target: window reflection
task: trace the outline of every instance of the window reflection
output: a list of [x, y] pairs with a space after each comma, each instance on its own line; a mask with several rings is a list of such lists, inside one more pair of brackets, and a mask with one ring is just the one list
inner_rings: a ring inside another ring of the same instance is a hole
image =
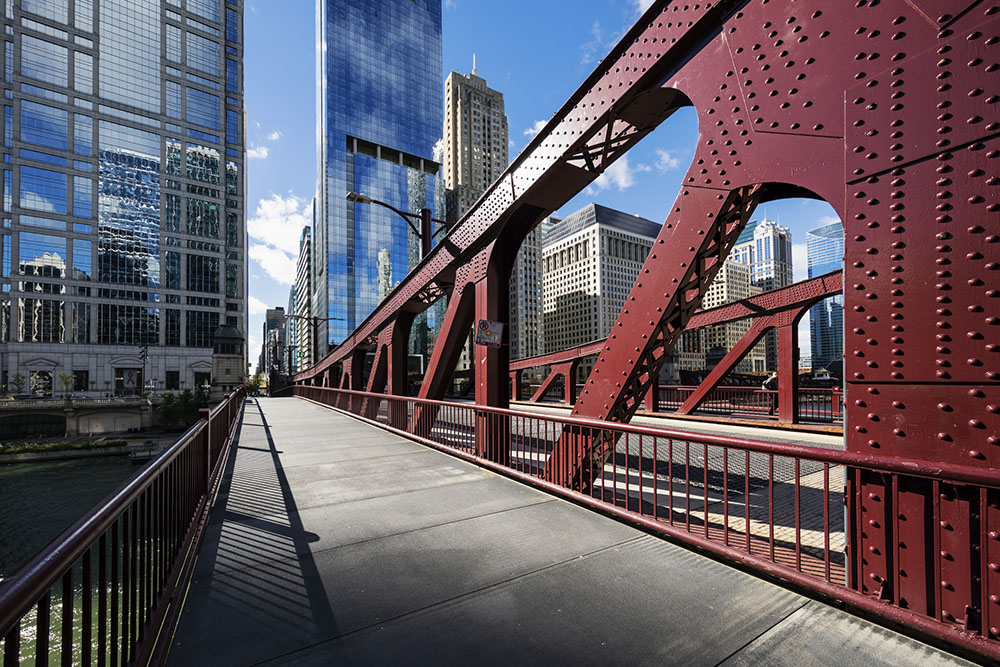
[[212, 347], [214, 331], [219, 327], [219, 313], [193, 310], [189, 310], [186, 314], [186, 346], [191, 347]]
[[68, 52], [67, 48], [23, 33], [21, 41], [21, 74], [25, 77], [64, 87], [68, 85]]
[[215, 293], [219, 293], [219, 258], [215, 257], [190, 254], [187, 257], [187, 289], [191, 291]]
[[19, 232], [19, 275], [52, 278], [64, 278], [66, 267], [66, 238], [29, 232]]
[[160, 200], [159, 175], [159, 161], [151, 157], [126, 150], [101, 149], [100, 154], [100, 176], [98, 240], [99, 281], [158, 287], [160, 278], [159, 255]]
[[63, 315], [65, 301], [52, 299], [34, 298], [18, 298], [18, 342], [61, 343], [65, 342], [65, 325]]
[[187, 198], [187, 220], [186, 229], [187, 233], [208, 238], [219, 239], [219, 204], [192, 198]]
[[21, 104], [21, 140], [25, 142], [62, 150], [67, 149], [68, 125], [68, 111], [26, 100], [23, 100]]
[[98, 307], [98, 344], [133, 345], [157, 345], [159, 340], [159, 308], [151, 307], [100, 303]]
[[53, 213], [67, 214], [67, 177], [64, 173], [23, 165], [20, 168], [20, 205], [25, 208]]

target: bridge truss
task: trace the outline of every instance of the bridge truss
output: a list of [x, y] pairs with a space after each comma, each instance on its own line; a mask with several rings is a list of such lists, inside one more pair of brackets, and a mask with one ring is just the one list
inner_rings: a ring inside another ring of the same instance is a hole
[[[573, 408], [573, 418], [628, 423], [756, 206], [770, 200], [792, 196], [819, 197], [834, 206], [845, 226], [845, 431], [847, 453], [895, 470], [910, 466], [915, 474], [890, 476], [870, 467], [847, 474], [849, 589], [977, 638], [996, 650], [1000, 636], [1000, 290], [1000, 202], [997, 195], [1000, 149], [1000, 7], [980, 0], [865, 0], [831, 3], [790, 0], [658, 1], [642, 17], [467, 214], [360, 326], [317, 365], [295, 376], [295, 384], [404, 395], [406, 342], [414, 316], [445, 296], [448, 304], [418, 399], [441, 399], [474, 319], [508, 321], [508, 280], [519, 244], [539, 221], [569, 200], [679, 108], [693, 106], [700, 122], [697, 149], [683, 186]], [[568, 429], [553, 450], [544, 474], [549, 482], [588, 488], [587, 471], [608, 460], [616, 436], [573, 437]], [[500, 410], [509, 404], [508, 348], [474, 348], [476, 405]], [[476, 447], [500, 463], [509, 457], [505, 430], [476, 419]], [[421, 433], [442, 407], [430, 400], [395, 415], [393, 424]], [[954, 479], [980, 479], [980, 485], [946, 482], [926, 470], [964, 471]], [[364, 378], [364, 358], [374, 353], [373, 370]], [[345, 401], [367, 400], [351, 392]]]

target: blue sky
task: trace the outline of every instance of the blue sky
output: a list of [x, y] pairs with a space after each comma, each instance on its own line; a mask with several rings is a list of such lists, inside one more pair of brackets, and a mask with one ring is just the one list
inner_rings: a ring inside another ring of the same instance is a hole
[[[310, 202], [315, 190], [316, 130], [315, 3], [308, 0], [249, 0], [245, 5], [245, 96], [248, 118], [247, 200], [250, 310], [249, 349], [251, 361], [258, 355], [265, 307], [286, 306], [301, 229], [311, 218]], [[450, 71], [470, 72], [474, 53], [479, 74], [504, 95], [511, 141], [510, 160], [524, 148], [535, 130], [563, 104], [650, 2], [641, 0], [506, 1], [443, 0], [443, 80]], [[698, 133], [694, 111], [686, 108], [672, 117], [615, 164], [601, 178], [558, 211], [564, 216], [592, 201], [659, 222], [664, 221], [692, 157]], [[792, 229], [796, 279], [805, 277], [805, 231], [836, 219], [831, 206], [807, 199], [768, 203], [756, 216], [765, 215]], [[808, 332], [805, 320], [800, 328], [803, 352], [808, 353]]]

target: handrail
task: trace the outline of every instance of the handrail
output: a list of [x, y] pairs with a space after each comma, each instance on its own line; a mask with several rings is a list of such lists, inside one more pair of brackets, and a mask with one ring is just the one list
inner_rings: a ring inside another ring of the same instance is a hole
[[[204, 420], [200, 420], [183, 434], [177, 442], [145, 466], [140, 473], [107, 496], [90, 513], [86, 514], [55, 538], [33, 558], [9, 578], [0, 583], [0, 633], [23, 616], [52, 583], [57, 578], [81, 556], [84, 551], [92, 546], [94, 539], [106, 530], [118, 517], [121, 511], [139, 496], [168, 464], [173, 461], [186, 446], [195, 439], [207, 425]], [[18, 607], [13, 607], [17, 600], [29, 600]]]
[[[325, 405], [460, 458], [717, 555], [833, 601], [886, 619], [922, 636], [944, 642], [977, 659], [1000, 662], [1000, 646], [990, 625], [967, 610], [965, 619], [912, 605], [898, 581], [905, 571], [912, 584], [946, 589], [948, 583], [938, 572], [952, 556], [927, 538], [925, 562], [914, 570], [895, 558], [887, 563], [883, 579], [859, 578], [858, 571], [871, 543], [865, 538], [861, 516], [863, 498], [895, 501], [896, 488], [912, 488], [915, 481], [945, 496], [945, 485], [976, 510], [972, 536], [992, 530], [992, 497], [1000, 486], [1000, 475], [992, 471], [908, 460], [896, 460], [836, 450], [578, 418], [563, 415], [312, 386], [287, 387], [295, 395]], [[913, 516], [894, 503], [889, 510], [871, 515], [896, 536], [905, 521], [920, 521], [917, 530], [929, 535], [945, 520], [944, 509], [936, 504], [923, 516]], [[977, 581], [986, 581], [992, 566], [986, 558], [970, 564]], [[966, 592], [974, 604], [980, 592]]]
[[[566, 425], [654, 437], [666, 437], [703, 444], [737, 448], [753, 452], [793, 457], [797, 458], [927, 477], [947, 477], [959, 481], [1000, 488], [1000, 471], [897, 458], [879, 457], [832, 449], [821, 449], [800, 445], [664, 428], [604, 421], [586, 418], [539, 413], [467, 403], [461, 404], [444, 401], [364, 392], [326, 387], [302, 386], [298, 388], [314, 391], [318, 390], [375, 399], [404, 399], [418, 404], [452, 408], [457, 405], [484, 413], [521, 417], [528, 415], [543, 419], [552, 419]], [[282, 390], [294, 389], [299, 386], [293, 385]]]
[[[7, 580], [0, 582], [0, 641], [4, 644], [4, 665], [18, 663], [23, 620], [38, 605], [36, 659], [49, 653], [49, 620], [54, 589], [62, 578], [62, 617], [61, 650], [63, 657], [79, 652], [85, 664], [95, 648], [90, 643], [95, 619], [91, 617], [93, 594], [98, 595], [97, 640], [102, 663], [109, 656], [112, 663], [144, 661], [169, 639], [176, 617], [168, 611], [178, 605], [177, 591], [183, 590], [192, 573], [193, 556], [203, 534], [205, 524], [237, 424], [246, 393], [242, 387], [208, 411], [169, 448], [63, 532]], [[83, 590], [82, 607], [78, 616], [82, 629], [74, 626], [73, 593], [74, 571], [79, 571]], [[98, 567], [98, 589], [91, 587], [94, 564]], [[110, 563], [110, 581], [106, 567]]]

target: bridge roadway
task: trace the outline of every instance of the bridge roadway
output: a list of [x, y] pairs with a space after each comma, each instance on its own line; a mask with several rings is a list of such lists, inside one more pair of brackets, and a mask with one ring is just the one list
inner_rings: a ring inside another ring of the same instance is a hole
[[169, 658], [171, 665], [449, 664], [918, 665], [969, 664], [953, 656], [580, 507], [300, 398], [248, 399], [239, 433], [211, 519]]

